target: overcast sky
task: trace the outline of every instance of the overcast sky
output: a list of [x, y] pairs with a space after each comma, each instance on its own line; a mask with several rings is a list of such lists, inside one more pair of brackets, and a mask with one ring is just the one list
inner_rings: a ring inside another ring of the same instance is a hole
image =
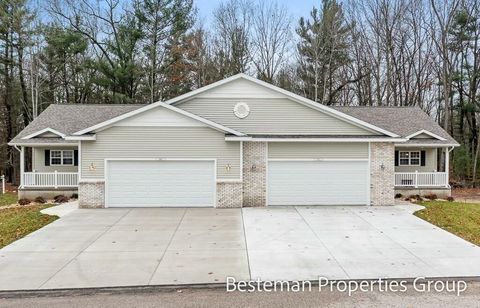
[[[312, 0], [277, 0], [277, 3], [286, 7], [294, 19], [294, 25], [296, 25], [299, 18], [303, 16], [305, 17], [309, 16], [309, 14], [314, 4], [317, 8], [321, 6], [321, 1], [319, 0], [316, 1]], [[213, 11], [220, 3], [228, 0], [194, 0], [194, 3], [198, 9], [199, 19], [205, 22], [206, 25], [210, 25], [212, 19], [212, 15]]]

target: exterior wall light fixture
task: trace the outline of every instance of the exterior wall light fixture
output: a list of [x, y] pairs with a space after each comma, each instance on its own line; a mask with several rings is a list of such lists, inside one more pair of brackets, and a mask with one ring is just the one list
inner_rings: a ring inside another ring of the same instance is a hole
[[90, 172], [91, 171], [95, 171], [96, 169], [96, 167], [93, 162], [92, 162], [89, 167]]

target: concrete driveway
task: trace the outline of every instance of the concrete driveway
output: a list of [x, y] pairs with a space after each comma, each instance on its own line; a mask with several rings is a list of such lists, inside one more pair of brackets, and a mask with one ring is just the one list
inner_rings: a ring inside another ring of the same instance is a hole
[[224, 282], [228, 275], [237, 279], [292, 280], [316, 279], [320, 276], [335, 279], [393, 278], [471, 276], [480, 276], [480, 248], [411, 215], [416, 206], [396, 206], [392, 207], [283, 207], [228, 209], [115, 209], [76, 210], [51, 224], [0, 250], [0, 290], [15, 289], [40, 289], [172, 284]]

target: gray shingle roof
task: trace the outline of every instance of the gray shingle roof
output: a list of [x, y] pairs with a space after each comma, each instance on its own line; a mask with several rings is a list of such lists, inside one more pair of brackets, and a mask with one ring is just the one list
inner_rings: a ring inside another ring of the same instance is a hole
[[[52, 104], [31, 123], [14, 138], [10, 143], [34, 143], [36, 144], [46, 142], [45, 139], [50, 143], [59, 142], [68, 143], [68, 141], [55, 138], [34, 138], [27, 140], [21, 138], [46, 128], [48, 127], [68, 135], [100, 123], [123, 114], [137, 109], [146, 105], [121, 104], [109, 105], [103, 105], [91, 104], [87, 105], [71, 104]], [[332, 108], [354, 117], [404, 137], [424, 129], [429, 131], [446, 139], [446, 141], [441, 141], [437, 139], [413, 139], [407, 142], [413, 144], [425, 143], [432, 144], [457, 144], [457, 142], [442, 129], [437, 123], [418, 107], [358, 107], [336, 106]]]
[[[34, 138], [26, 140], [21, 138], [46, 128], [48, 127], [65, 134], [70, 135], [78, 131], [89, 127], [144, 106], [145, 105], [122, 104], [108, 105], [86, 104], [52, 104], [14, 138], [10, 143], [39, 143], [34, 139], [45, 139], [43, 138]], [[51, 143], [56, 138], [50, 138]]]
[[422, 110], [418, 107], [368, 107], [358, 106], [354, 107], [350, 106], [335, 106], [333, 108], [361, 120], [399, 135], [405, 137], [424, 129], [446, 139], [446, 141], [441, 141], [437, 139], [421, 139], [422, 142], [413, 139], [406, 142], [414, 144], [418, 143], [453, 144], [458, 144], [454, 139], [429, 116]]

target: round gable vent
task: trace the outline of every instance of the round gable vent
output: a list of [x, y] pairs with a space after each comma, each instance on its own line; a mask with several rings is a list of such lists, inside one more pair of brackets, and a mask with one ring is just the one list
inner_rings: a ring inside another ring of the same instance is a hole
[[248, 105], [246, 103], [240, 102], [241, 103], [237, 103], [234, 107], [234, 112], [235, 116], [241, 119], [245, 118], [249, 115], [250, 111], [250, 109]]

